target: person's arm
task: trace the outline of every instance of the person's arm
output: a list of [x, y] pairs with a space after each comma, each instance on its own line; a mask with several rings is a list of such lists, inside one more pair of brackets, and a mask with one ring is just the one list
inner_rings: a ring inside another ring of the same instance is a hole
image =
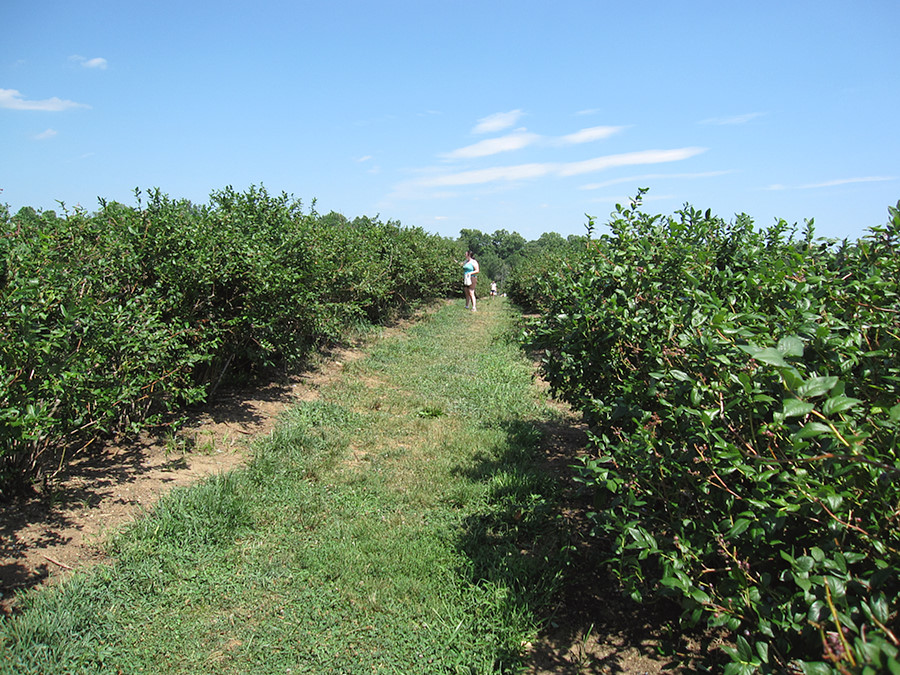
[[474, 265], [474, 268], [473, 273], [479, 273], [480, 269], [480, 268], [479, 264], [477, 260], [473, 259], [472, 261]]

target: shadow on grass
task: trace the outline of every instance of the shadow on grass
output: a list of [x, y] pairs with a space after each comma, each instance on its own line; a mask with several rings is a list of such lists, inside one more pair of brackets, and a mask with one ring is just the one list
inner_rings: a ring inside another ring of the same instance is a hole
[[528, 673], [653, 673], [678, 671], [677, 663], [659, 653], [673, 648], [666, 644], [664, 625], [677, 618], [678, 608], [669, 605], [641, 606], [620, 594], [617, 586], [605, 569], [603, 543], [590, 537], [590, 524], [586, 514], [594, 507], [581, 485], [574, 481], [571, 469], [587, 446], [585, 429], [577, 423], [558, 421], [536, 423], [513, 420], [496, 423], [506, 433], [503, 442], [477, 455], [474, 463], [458, 468], [456, 473], [488, 486], [488, 508], [466, 519], [458, 545], [470, 562], [471, 581], [475, 584], [496, 585], [506, 589], [505, 603], [499, 610], [511, 619], [523, 615], [540, 625], [538, 636], [526, 649], [497, 654], [504, 663], [521, 662]]

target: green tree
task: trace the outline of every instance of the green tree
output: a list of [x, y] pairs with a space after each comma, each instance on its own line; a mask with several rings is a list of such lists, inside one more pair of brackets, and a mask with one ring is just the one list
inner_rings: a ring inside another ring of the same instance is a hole
[[490, 236], [476, 229], [464, 229], [460, 229], [460, 236], [458, 240], [463, 246], [464, 250], [469, 250], [474, 252], [476, 256], [482, 256], [486, 253], [493, 250], [493, 244]]
[[493, 251], [501, 260], [508, 260], [524, 248], [526, 241], [522, 236], [515, 232], [511, 233], [504, 229], [494, 231], [490, 238]]

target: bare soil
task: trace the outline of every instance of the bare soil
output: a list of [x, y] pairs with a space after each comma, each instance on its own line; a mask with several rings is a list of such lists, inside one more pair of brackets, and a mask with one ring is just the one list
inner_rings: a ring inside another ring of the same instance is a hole
[[[53, 583], [66, 577], [71, 571], [103, 561], [102, 538], [150, 508], [168, 490], [238, 466], [247, 460], [252, 440], [271, 431], [280, 413], [295, 401], [316, 399], [319, 388], [340, 377], [344, 364], [363, 355], [362, 349], [338, 349], [307, 372], [254, 388], [234, 389], [220, 394], [214, 404], [192, 416], [174, 440], [145, 435], [133, 443], [108, 444], [98, 453], [76, 459], [47, 489], [14, 504], [0, 507], [0, 614], [15, 612], [18, 592]], [[546, 467], [564, 482], [568, 507], [562, 515], [574, 549], [571, 575], [540, 636], [526, 647], [530, 660], [527, 675], [594, 674], [652, 675], [678, 671], [678, 667], [659, 654], [661, 617], [657, 609], [651, 614], [620, 597], [602, 571], [596, 548], [585, 538], [587, 506], [569, 469], [586, 445], [585, 430], [570, 412], [563, 422], [545, 425]]]

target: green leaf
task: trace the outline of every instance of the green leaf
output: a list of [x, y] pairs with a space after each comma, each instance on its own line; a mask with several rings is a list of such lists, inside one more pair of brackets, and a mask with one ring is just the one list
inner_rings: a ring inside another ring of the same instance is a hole
[[785, 399], [783, 403], [783, 414], [785, 418], [805, 416], [810, 413], [815, 407], [812, 403], [808, 403], [795, 398]]
[[827, 399], [822, 405], [822, 413], [828, 416], [847, 410], [857, 405], [862, 402], [860, 399], [853, 398], [842, 395], [838, 395]]
[[778, 341], [777, 351], [786, 356], [802, 357], [804, 352], [804, 346], [802, 341], [798, 338], [794, 336], [787, 336]]
[[830, 575], [826, 577], [826, 579], [829, 585], [834, 598], [843, 598], [846, 594], [846, 583], [845, 579]]
[[686, 584], [680, 579], [676, 576], [665, 576], [659, 581], [663, 585], [672, 588], [677, 588], [685, 591]]
[[798, 389], [803, 385], [805, 381], [799, 371], [793, 367], [788, 367], [780, 371], [784, 380], [785, 385], [788, 389], [793, 391]]
[[798, 396], [806, 398], [814, 398], [823, 395], [832, 389], [837, 383], [839, 378], [835, 376], [827, 376], [823, 377], [814, 377], [806, 381], [797, 390]]
[[888, 622], [889, 610], [888, 604], [883, 594], [879, 594], [879, 595], [871, 599], [870, 602], [871, 611], [874, 617], [883, 623]]
[[818, 599], [813, 601], [808, 608], [807, 617], [809, 621], [817, 622], [823, 617], [826, 611], [826, 606], [824, 601]]
[[807, 577], [796, 574], [792, 574], [794, 581], [800, 589], [807, 593], [812, 587], [812, 583]]
[[727, 539], [731, 539], [741, 534], [748, 528], [751, 523], [750, 519], [744, 518], [739, 518], [730, 529], [726, 535]]
[[738, 653], [742, 661], [748, 662], [754, 657], [749, 643], [744, 636], [738, 634], [736, 641]]
[[807, 573], [811, 571], [815, 566], [815, 562], [813, 558], [809, 556], [801, 556], [796, 559], [795, 564], [795, 568], [799, 571], [803, 573]]
[[694, 587], [690, 588], [690, 594], [691, 598], [700, 603], [703, 604], [710, 602], [710, 596], [705, 592], [701, 589]]
[[824, 433], [831, 433], [831, 428], [823, 423], [812, 421], [804, 425], [802, 429], [796, 434], [800, 438], [808, 438], [818, 436]]
[[756, 351], [750, 351], [749, 349], [745, 349], [754, 359], [762, 363], [779, 367], [788, 367], [787, 363], [784, 359], [782, 353], [771, 347]]
[[841, 495], [833, 493], [824, 495], [824, 499], [828, 506], [830, 510], [834, 511], [838, 510], [843, 502], [843, 499]]

